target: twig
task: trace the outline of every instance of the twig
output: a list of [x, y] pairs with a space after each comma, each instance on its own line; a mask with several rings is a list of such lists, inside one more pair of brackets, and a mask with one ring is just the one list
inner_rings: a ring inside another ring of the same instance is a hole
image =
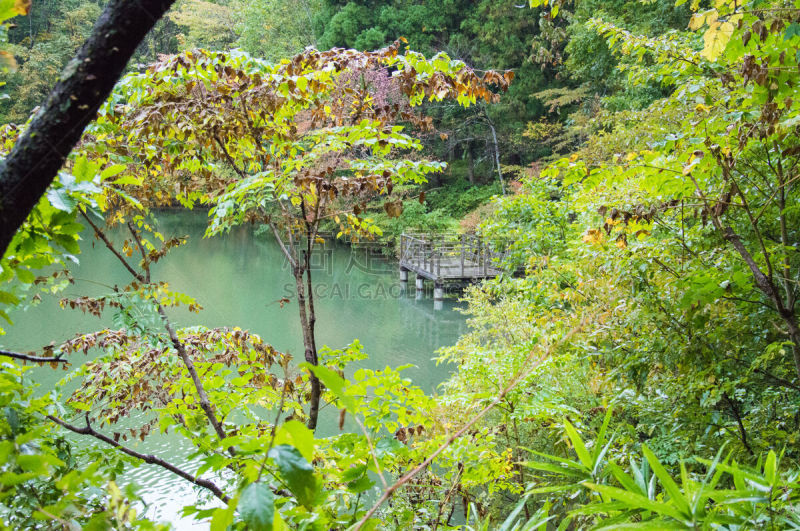
[[144, 276], [147, 282], [150, 283], [150, 273], [149, 262], [147, 254], [140, 236], [138, 232], [131, 222], [127, 222], [127, 226], [135, 241], [142, 257], [142, 262], [141, 266], [145, 272]]
[[369, 447], [369, 451], [373, 459], [376, 468], [376, 472], [380, 479], [385, 489], [387, 489], [388, 485], [384, 477], [371, 439], [368, 432], [362, 422], [354, 416], [353, 417], [361, 429], [364, 434], [367, 441]]
[[[200, 378], [192, 360], [171, 324], [163, 307], [156, 299], [154, 302], [172, 344], [190, 375], [197, 393], [201, 407], [220, 440], [226, 439], [226, 434], [212, 407]], [[105, 235], [103, 231], [93, 223], [82, 209], [81, 214], [92, 227], [97, 235], [107, 247], [136, 279], [143, 283], [150, 283], [149, 267], [145, 264], [145, 275], [141, 274], [134, 269], [115, 248]], [[138, 246], [143, 250], [143, 245], [137, 231], [131, 228], [131, 232]], [[230, 455], [235, 455], [234, 447], [228, 447]]]
[[214, 136], [215, 139], [220, 147], [228, 162], [237, 174], [243, 179], [247, 178], [246, 174], [243, 170], [238, 167], [222, 141], [218, 136]]
[[63, 353], [53, 357], [43, 357], [9, 351], [4, 350], [0, 350], [0, 356], [36, 363], [68, 363], [68, 360], [62, 358]]
[[47, 418], [62, 427], [77, 434], [88, 435], [97, 439], [131, 456], [139, 459], [149, 464], [157, 465], [192, 483], [197, 486], [207, 489], [219, 499], [227, 504], [231, 500], [217, 485], [212, 482], [193, 475], [175, 466], [164, 460], [153, 455], [142, 454], [122, 445], [111, 438], [97, 431], [92, 428], [87, 413], [86, 420], [86, 427], [80, 428], [51, 415], [47, 415]]
[[[523, 366], [495, 399], [480, 412], [466, 423], [462, 428], [452, 435], [437, 449], [415, 468], [403, 476], [383, 492], [381, 496], [373, 506], [355, 526], [354, 531], [360, 530], [385, 501], [390, 498], [393, 493], [430, 465], [432, 461], [504, 399], [506, 395], [528, 376], [548, 357], [546, 356], [527, 367], [523, 368], [533, 360], [535, 351], [532, 351]], [[552, 345], [545, 350], [547, 355], [552, 348], [565, 342], [583, 327], [587, 319], [584, 319], [580, 324], [565, 335], [556, 345]]]
[[271, 437], [268, 449], [265, 453], [264, 458], [260, 466], [258, 474], [255, 483], [260, 481], [268, 460], [269, 451], [273, 448], [277, 432], [277, 427], [285, 403], [287, 383], [289, 378], [288, 370], [284, 368], [285, 374], [284, 372], [285, 379], [282, 388], [280, 401], [278, 406], [275, 420], [271, 432]]
[[145, 277], [136, 271], [117, 250], [104, 233], [89, 217], [83, 209], [79, 209], [82, 216], [92, 228], [94, 230], [95, 234], [118, 259], [129, 272], [138, 280], [143, 283], [147, 283]]

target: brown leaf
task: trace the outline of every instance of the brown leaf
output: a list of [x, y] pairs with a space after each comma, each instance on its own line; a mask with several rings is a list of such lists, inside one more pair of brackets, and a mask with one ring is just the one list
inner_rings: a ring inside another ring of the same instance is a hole
[[403, 210], [403, 204], [401, 200], [397, 200], [395, 201], [389, 201], [383, 204], [384, 209], [389, 217], [392, 218], [398, 217], [402, 214]]

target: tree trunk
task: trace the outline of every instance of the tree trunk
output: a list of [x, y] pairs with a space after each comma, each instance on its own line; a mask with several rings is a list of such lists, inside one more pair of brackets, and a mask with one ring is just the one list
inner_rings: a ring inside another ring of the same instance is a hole
[[0, 167], [0, 255], [4, 255], [14, 235], [51, 183], [72, 149], [80, 139], [85, 128], [94, 118], [99, 107], [107, 98], [138, 45], [159, 18], [170, 8], [175, 0], [111, 0], [103, 11], [90, 36], [65, 69], [46, 101]]
[[468, 172], [467, 176], [470, 184], [473, 185], [475, 184], [475, 180], [474, 169], [475, 169], [474, 158], [472, 147], [470, 143], [467, 144], [468, 166]]
[[490, 128], [492, 134], [494, 151], [494, 156], [498, 175], [501, 186], [501, 191], [504, 196], [505, 194], [505, 185], [502, 173], [500, 164], [499, 151], [499, 147], [495, 128], [491, 122], [487, 117], [487, 122]]
[[800, 380], [800, 329], [797, 322], [797, 318], [794, 308], [786, 305], [772, 279], [762, 271], [742, 241], [740, 236], [729, 226], [724, 226], [718, 217], [712, 217], [716, 227], [721, 232], [724, 238], [729, 241], [751, 270], [752, 276], [755, 284], [768, 299], [774, 304], [779, 315], [783, 320], [786, 326], [789, 339], [792, 343], [792, 352], [797, 376]]
[[[297, 268], [294, 272], [298, 297], [299, 312], [305, 352], [305, 361], [314, 366], [318, 365], [318, 360], [313, 338], [313, 329], [309, 320], [307, 302], [304, 283], [304, 272], [302, 268]], [[309, 409], [307, 427], [313, 431], [316, 429], [321, 391], [320, 383], [315, 374], [310, 373], [311, 393], [309, 401]]]

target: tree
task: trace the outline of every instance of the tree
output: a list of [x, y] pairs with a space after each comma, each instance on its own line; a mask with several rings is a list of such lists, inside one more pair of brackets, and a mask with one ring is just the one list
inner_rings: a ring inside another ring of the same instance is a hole
[[[185, 52], [153, 66], [149, 73], [129, 78], [123, 85], [124, 93], [114, 100], [99, 123], [98, 138], [102, 146], [108, 138], [132, 160], [131, 171], [145, 170], [138, 175], [145, 187], [137, 191], [142, 200], [159, 205], [175, 197], [188, 206], [198, 200], [213, 205], [210, 235], [244, 222], [264, 224], [273, 232], [291, 266], [295, 283], [307, 363], [318, 365], [310, 259], [323, 221], [333, 219], [340, 227], [340, 233], [364, 238], [380, 232], [369, 219], [361, 217], [369, 198], [391, 194], [395, 185], [410, 182], [422, 183], [426, 174], [444, 169], [444, 163], [401, 155], [406, 150], [420, 150], [421, 143], [395, 123], [402, 121], [429, 128], [429, 120], [415, 114], [410, 106], [429, 100], [454, 99], [467, 106], [479, 98], [492, 102], [497, 96], [485, 87], [490, 83], [505, 89], [511, 77], [489, 71], [480, 77], [462, 63], [440, 54], [429, 60], [413, 52], [399, 55], [400, 42], [378, 52], [333, 51], [327, 52], [308, 51], [274, 67], [239, 53]], [[321, 388], [313, 372], [308, 426], [316, 427]], [[385, 203], [389, 215], [398, 215], [402, 207], [396, 202]], [[123, 108], [112, 107], [115, 101], [125, 102]]]

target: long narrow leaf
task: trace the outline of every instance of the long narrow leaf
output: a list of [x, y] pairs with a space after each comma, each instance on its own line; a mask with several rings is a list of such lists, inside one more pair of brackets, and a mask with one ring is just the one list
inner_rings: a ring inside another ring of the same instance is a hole
[[524, 496], [516, 506], [501, 525], [498, 529], [498, 531], [509, 531], [515, 527], [516, 520], [521, 511], [525, 508], [528, 498]]
[[642, 489], [636, 482], [617, 465], [614, 463], [609, 463], [609, 469], [618, 482], [627, 490], [642, 495], [646, 495], [646, 491]]
[[593, 484], [588, 482], [583, 484], [589, 488], [611, 498], [624, 502], [631, 508], [636, 508], [653, 512], [672, 518], [679, 522], [684, 520], [684, 515], [675, 507], [671, 503], [665, 502], [658, 502], [645, 497], [638, 494], [614, 487]]
[[605, 442], [605, 438], [612, 414], [613, 410], [612, 405], [607, 408], [606, 414], [601, 427], [599, 431], [597, 436], [595, 449], [594, 456], [594, 461], [597, 462], [599, 449], [602, 448]]
[[580, 463], [576, 461], [545, 453], [526, 448], [525, 448], [528, 452], [534, 455], [542, 457], [562, 463], [567, 466], [575, 469], [584, 471], [588, 471], [588, 468], [584, 466]]
[[589, 479], [589, 475], [580, 471], [576, 471], [553, 463], [527, 462], [522, 465], [535, 470], [547, 471], [556, 474], [584, 479]]
[[590, 470], [593, 468], [593, 461], [579, 434], [572, 424], [566, 419], [564, 419], [564, 423], [565, 431], [573, 445], [575, 451], [580, 460], [585, 467]]
[[677, 507], [681, 511], [685, 514], [688, 514], [690, 509], [689, 504], [680, 489], [652, 451], [646, 445], [642, 445], [642, 450], [650, 465], [654, 473], [659, 479], [663, 487]]

